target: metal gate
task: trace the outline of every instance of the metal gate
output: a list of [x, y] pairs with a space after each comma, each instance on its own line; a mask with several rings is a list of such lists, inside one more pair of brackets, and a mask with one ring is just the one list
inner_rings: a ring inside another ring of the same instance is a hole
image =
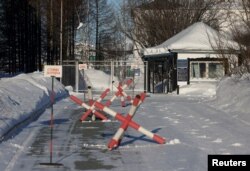
[[97, 92], [99, 93], [103, 91], [108, 87], [113, 92], [115, 91], [112, 86], [113, 82], [119, 82], [123, 83], [125, 81], [129, 79], [133, 79], [132, 84], [127, 90], [131, 95], [135, 93], [145, 91], [147, 88], [147, 83], [146, 78], [147, 79], [145, 71], [147, 67], [147, 62], [139, 63], [140, 62], [118, 61], [84, 61], [79, 60], [75, 61], [63, 61], [63, 70], [62, 83], [66, 86], [72, 86], [75, 92], [83, 92], [87, 91], [87, 87], [91, 85], [93, 92]]
[[165, 56], [151, 57], [147, 57], [144, 59], [148, 61], [148, 86], [147, 91], [154, 93], [168, 93], [173, 91], [176, 90], [177, 86], [177, 54], [175, 53], [171, 53]]

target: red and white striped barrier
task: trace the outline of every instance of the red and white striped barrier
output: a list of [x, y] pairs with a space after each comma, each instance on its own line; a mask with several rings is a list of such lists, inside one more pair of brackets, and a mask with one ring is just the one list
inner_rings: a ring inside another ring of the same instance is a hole
[[97, 100], [98, 101], [92, 101], [94, 102], [90, 105], [88, 105], [78, 98], [72, 95], [70, 97], [73, 101], [82, 106], [86, 109], [88, 110], [81, 116], [80, 121], [85, 121], [88, 116], [92, 113], [99, 118], [103, 120], [107, 120], [107, 117], [106, 117], [101, 113], [96, 110], [95, 109], [95, 103], [97, 102], [101, 102], [109, 92], [110, 90], [111, 89], [106, 89]]
[[[88, 95], [89, 105], [92, 106], [94, 102], [92, 93], [92, 89], [91, 86], [88, 86]], [[92, 113], [92, 118], [91, 116], [92, 120], [93, 121], [97, 120], [96, 119], [95, 115]]]
[[93, 100], [92, 90], [91, 86], [88, 86], [88, 95], [89, 105], [91, 106], [92, 105], [94, 101]]
[[113, 84], [116, 89], [117, 90], [115, 94], [111, 99], [106, 102], [106, 106], [110, 106], [113, 101], [118, 97], [121, 96], [121, 106], [123, 107], [127, 106], [125, 105], [125, 101], [124, 97], [125, 98], [129, 101], [131, 101], [131, 97], [127, 95], [124, 91], [124, 89], [128, 87], [131, 84], [133, 80], [131, 79], [130, 79], [123, 85], [121, 85], [120, 82], [118, 86], [116, 86], [113, 81]]
[[[101, 110], [112, 116], [116, 119], [122, 122], [123, 123], [122, 127], [124, 127], [118, 132], [122, 132], [120, 133], [116, 133], [120, 136], [122, 135], [127, 125], [127, 127], [129, 126], [133, 128], [139, 132], [143, 134], [152, 139], [160, 144], [164, 144], [166, 142], [164, 138], [160, 136], [149, 131], [132, 120], [131, 114], [134, 114], [136, 107], [140, 102], [135, 101], [135, 104], [132, 106], [130, 111], [127, 117], [125, 117], [119, 113], [118, 113], [114, 111], [108, 107], [98, 102], [95, 102], [95, 106]], [[111, 146], [111, 147], [118, 143], [119, 139], [118, 135], [116, 138], [115, 136], [115, 140], [114, 145], [112, 141]], [[121, 130], [123, 129], [123, 131]]]
[[145, 95], [143, 99], [142, 100], [141, 96], [137, 95], [133, 101], [133, 102], [128, 114], [127, 114], [126, 118], [128, 122], [124, 122], [122, 123], [120, 127], [117, 131], [116, 133], [108, 144], [108, 148], [111, 150], [119, 145], [122, 139], [124, 133], [127, 129], [128, 127], [128, 123], [133, 117], [135, 114], [135, 113], [139, 106], [141, 104], [145, 97]]
[[[88, 112], [88, 114], [82, 116], [81, 121], [84, 121], [88, 116], [91, 112], [92, 112], [99, 118], [103, 120], [107, 120], [107, 118], [101, 113], [95, 110]], [[86, 109], [88, 110], [92, 107], [87, 104], [83, 102], [83, 101], [76, 97], [72, 95], [70, 97], [73, 101], [82, 106]]]

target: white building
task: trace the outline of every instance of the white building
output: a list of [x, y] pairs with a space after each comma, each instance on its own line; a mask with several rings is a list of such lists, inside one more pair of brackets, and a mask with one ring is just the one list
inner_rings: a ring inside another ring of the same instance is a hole
[[[159, 82], [163, 82], [168, 79], [177, 80], [177, 85], [188, 84], [192, 81], [211, 81], [216, 80], [224, 76], [227, 71], [229, 66], [227, 64], [233, 64], [237, 63], [237, 54], [229, 52], [229, 49], [237, 49], [238, 45], [234, 41], [229, 40], [222, 36], [215, 30], [207, 25], [201, 22], [197, 22], [177, 34], [176, 35], [157, 46], [145, 49], [143, 55], [143, 59], [149, 61], [158, 61], [157, 63], [153, 64], [151, 63], [149, 74], [149, 79], [157, 78], [155, 85]], [[157, 75], [154, 74], [155, 71], [152, 70], [153, 65], [158, 65], [164, 67], [166, 62], [163, 58], [169, 58], [172, 54], [169, 52], [174, 52], [177, 56], [177, 60], [173, 59], [172, 64], [167, 63], [166, 67], [170, 67], [177, 72], [176, 75], [177, 78], [170, 78], [169, 73], [169, 69], [162, 69], [163, 72]], [[222, 56], [221, 54], [222, 50], [227, 56]], [[162, 64], [158, 63], [162, 60]]]

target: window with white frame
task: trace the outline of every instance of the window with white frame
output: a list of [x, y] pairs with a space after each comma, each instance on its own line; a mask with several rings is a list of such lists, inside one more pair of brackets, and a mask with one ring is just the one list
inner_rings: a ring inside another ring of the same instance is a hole
[[223, 63], [222, 63], [218, 61], [191, 61], [190, 64], [190, 75], [191, 79], [216, 79], [221, 78], [224, 74], [224, 68]]

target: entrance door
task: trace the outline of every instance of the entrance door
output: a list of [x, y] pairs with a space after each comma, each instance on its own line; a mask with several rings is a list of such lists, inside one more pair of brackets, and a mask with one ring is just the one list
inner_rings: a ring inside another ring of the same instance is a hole
[[153, 93], [166, 93], [171, 92], [175, 90], [177, 86], [177, 55], [168, 55], [170, 56], [155, 59], [148, 62], [149, 69], [148, 76], [149, 80], [148, 81], [149, 85], [148, 90], [149, 91]]
[[164, 65], [164, 61], [151, 61], [149, 64], [149, 91], [153, 93], [166, 93], [167, 91], [166, 78], [167, 76], [165, 67], [167, 67]]

